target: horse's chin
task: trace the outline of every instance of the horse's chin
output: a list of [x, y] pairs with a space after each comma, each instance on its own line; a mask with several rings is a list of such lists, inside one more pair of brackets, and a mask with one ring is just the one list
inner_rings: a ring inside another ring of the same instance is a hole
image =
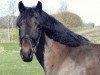
[[26, 59], [22, 58], [23, 61], [26, 62], [31, 62], [32, 60], [32, 58]]

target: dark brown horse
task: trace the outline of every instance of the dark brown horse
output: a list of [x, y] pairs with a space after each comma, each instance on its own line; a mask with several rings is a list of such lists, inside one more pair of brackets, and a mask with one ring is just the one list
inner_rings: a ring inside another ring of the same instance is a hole
[[19, 28], [19, 36], [21, 48], [20, 53], [21, 56], [23, 61], [27, 62], [31, 62], [34, 54], [35, 54], [40, 64], [43, 68], [44, 70], [46, 75], [100, 75], [100, 45], [98, 44], [93, 44], [88, 40], [80, 35], [77, 34], [71, 31], [65, 27], [58, 21], [54, 18], [42, 10], [42, 3], [40, 2], [39, 1], [36, 7], [25, 7], [23, 3], [21, 2], [19, 2], [19, 8], [20, 14], [18, 17], [17, 21], [17, 25]]

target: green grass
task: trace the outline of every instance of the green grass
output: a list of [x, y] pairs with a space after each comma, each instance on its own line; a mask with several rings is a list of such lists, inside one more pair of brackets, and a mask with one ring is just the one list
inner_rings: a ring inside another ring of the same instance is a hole
[[0, 53], [0, 75], [44, 75], [44, 74], [43, 70], [37, 61], [35, 57], [34, 57], [32, 62], [28, 63], [22, 61], [19, 54], [19, 51], [11, 51], [7, 52], [5, 51], [2, 53]]
[[7, 51], [14, 51], [19, 50], [19, 46], [18, 43], [0, 43], [1, 48], [2, 47]]

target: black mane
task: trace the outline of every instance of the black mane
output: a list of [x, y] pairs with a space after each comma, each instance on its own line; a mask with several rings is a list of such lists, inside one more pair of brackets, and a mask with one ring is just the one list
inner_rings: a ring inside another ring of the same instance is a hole
[[49, 15], [45, 12], [43, 10], [42, 17], [44, 22], [44, 26], [43, 24], [42, 27], [48, 37], [52, 39], [65, 45], [67, 45], [71, 47], [76, 47], [81, 45], [82, 44], [90, 44], [90, 41], [82, 36], [75, 33], [71, 31], [67, 28], [61, 23], [53, 17]]

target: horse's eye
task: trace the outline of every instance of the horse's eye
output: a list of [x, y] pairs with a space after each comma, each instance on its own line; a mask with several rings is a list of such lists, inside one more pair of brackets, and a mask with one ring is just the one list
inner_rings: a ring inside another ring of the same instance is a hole
[[38, 25], [37, 28], [40, 29], [43, 27], [40, 25]]
[[35, 17], [36, 20], [39, 18]]
[[18, 25], [18, 26], [20, 29], [22, 25]]
[[38, 25], [36, 24], [38, 23], [34, 22], [35, 25]]
[[21, 23], [20, 22], [19, 27], [22, 27], [23, 24]]

